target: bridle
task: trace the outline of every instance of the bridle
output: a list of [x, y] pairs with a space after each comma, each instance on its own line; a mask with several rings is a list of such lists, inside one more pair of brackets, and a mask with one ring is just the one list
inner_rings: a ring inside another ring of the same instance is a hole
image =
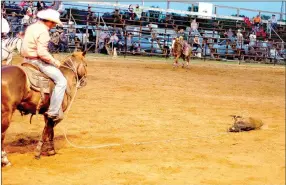
[[[12, 40], [14, 41], [12, 41], [11, 42], [12, 38], [9, 38], [5, 40], [11, 39], [4, 45], [6, 46], [1, 48], [1, 49], [8, 53], [7, 58], [9, 58], [9, 56], [13, 53], [13, 49], [11, 50], [7, 49], [11, 47], [7, 47], [11, 45], [13, 46], [14, 44], [14, 42], [17, 38], [17, 40], [15, 44], [16, 48], [18, 43], [18, 42], [23, 39], [16, 37]], [[23, 42], [22, 41], [21, 46], [18, 51], [21, 56], [21, 50]]]
[[76, 88], [78, 89], [84, 86], [81, 84], [84, 82], [86, 78], [86, 74], [79, 79], [79, 76], [77, 72], [79, 66], [76, 67], [73, 62], [71, 58], [67, 59], [71, 62], [66, 62], [62, 65], [60, 66], [68, 69], [69, 69], [75, 74], [76, 84]]

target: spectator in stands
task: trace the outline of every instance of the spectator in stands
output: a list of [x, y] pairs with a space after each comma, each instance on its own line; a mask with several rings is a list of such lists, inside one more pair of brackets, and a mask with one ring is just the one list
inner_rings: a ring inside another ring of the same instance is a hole
[[143, 13], [142, 7], [141, 9], [137, 3], [135, 10], [134, 8], [134, 12], [136, 15], [135, 20], [140, 20], [141, 19], [142, 11]]
[[[202, 49], [201, 44], [199, 39], [199, 35], [195, 35], [194, 39], [193, 40], [193, 48], [195, 48], [191, 51], [196, 51], [197, 52], [196, 56], [201, 57], [201, 49]], [[199, 48], [200, 50], [198, 50]]]
[[90, 25], [96, 25], [95, 20], [94, 12], [91, 11], [91, 7], [89, 5], [88, 10], [87, 17], [87, 21], [88, 21]]
[[110, 38], [109, 42], [107, 43], [111, 46], [109, 47], [117, 48], [118, 46], [118, 42], [119, 40], [116, 34], [116, 32], [113, 32], [113, 34]]
[[268, 47], [268, 39], [266, 37], [263, 42], [262, 40], [262, 47], [264, 48]]
[[44, 1], [38, 1], [37, 4], [37, 10], [40, 11], [46, 8], [46, 5]]
[[62, 27], [59, 28], [62, 30], [63, 30], [60, 34], [59, 44], [59, 48], [60, 52], [65, 52], [67, 50], [68, 46], [68, 39], [65, 32]]
[[58, 1], [53, 1], [53, 3], [49, 8], [53, 9], [57, 11], [58, 10], [60, 5], [60, 1], [56, 0]]
[[133, 9], [132, 4], [130, 4], [128, 10], [129, 14], [129, 18], [130, 20], [134, 20], [135, 18], [135, 14]]
[[197, 51], [198, 48], [201, 48], [199, 37], [199, 35], [195, 35], [195, 36], [193, 40], [193, 48], [196, 48], [192, 51]]
[[99, 50], [102, 50], [104, 47], [105, 43], [105, 39], [108, 38], [108, 35], [105, 28], [104, 31], [101, 31], [99, 37]]
[[252, 32], [249, 36], [250, 41], [249, 46], [255, 46], [256, 44], [256, 36], [255, 32]]
[[76, 51], [81, 48], [80, 40], [78, 36], [75, 36], [74, 41], [75, 39], [75, 51]]
[[15, 12], [12, 12], [12, 16], [7, 19], [10, 24], [11, 30], [11, 37], [17, 36], [16, 35], [16, 34], [18, 31], [19, 25], [19, 21], [18, 17], [17, 17]]
[[271, 26], [274, 30], [277, 28], [277, 20], [275, 15], [272, 15], [272, 18], [268, 20]]
[[60, 35], [63, 31], [63, 29], [60, 29], [58, 26], [56, 30], [51, 36], [51, 40], [49, 44], [51, 46], [49, 47], [51, 51], [57, 51], [59, 47]]
[[59, 5], [57, 10], [60, 14], [60, 17], [65, 17], [67, 13], [67, 10], [66, 10], [62, 1], [59, 1]]
[[126, 41], [127, 39], [127, 51], [134, 51], [134, 47], [132, 41], [132, 34], [130, 33], [129, 32]]
[[243, 41], [243, 34], [242, 34], [240, 29], [238, 29], [237, 34], [237, 47], [240, 48], [242, 47]]
[[76, 29], [73, 22], [70, 21], [69, 24], [68, 32], [70, 40], [74, 40], [76, 33]]
[[185, 31], [184, 33], [184, 29], [180, 29], [177, 33], [177, 37], [181, 37], [180, 36], [184, 37]]
[[21, 29], [24, 33], [26, 29], [31, 23], [31, 20], [29, 15], [27, 14], [29, 14], [28, 10], [24, 16], [21, 21], [21, 26], [22, 24]]
[[235, 39], [233, 37], [234, 35], [231, 28], [230, 27], [228, 31], [224, 33], [225, 36], [232, 41]]
[[119, 9], [115, 9], [114, 14], [114, 23], [121, 23], [121, 18]]
[[166, 23], [170, 24], [174, 24], [174, 22], [173, 18], [171, 14], [167, 14], [169, 15], [166, 15], [166, 20], [165, 18], [166, 22]]
[[38, 18], [37, 20], [37, 15], [35, 13], [32, 18], [31, 23], [32, 24], [36, 22], [37, 22]]
[[37, 7], [34, 7], [33, 2], [34, 1], [29, 1], [28, 6], [26, 13], [30, 18], [31, 20], [33, 16], [33, 15], [37, 13]]
[[24, 8], [26, 5], [26, 1], [22, 0], [21, 0], [19, 4], [20, 5], [18, 5], [21, 10], [21, 14], [22, 13], [26, 14], [24, 12]]
[[260, 15], [257, 15], [253, 20], [254, 24], [258, 29], [261, 23], [261, 20]]
[[191, 24], [191, 34], [194, 33], [194, 34], [198, 34], [198, 22], [197, 24], [196, 19], [194, 19]]

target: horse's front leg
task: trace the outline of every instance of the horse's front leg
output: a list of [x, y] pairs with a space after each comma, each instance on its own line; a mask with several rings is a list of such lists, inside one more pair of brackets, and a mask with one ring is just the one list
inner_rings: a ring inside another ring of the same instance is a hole
[[179, 54], [177, 54], [175, 58], [175, 60], [173, 64], [173, 68], [178, 67], [178, 61], [181, 55]]
[[42, 134], [42, 138], [38, 143], [36, 149], [35, 159], [39, 159], [41, 155], [48, 155], [46, 156], [54, 155], [55, 153], [53, 140], [54, 136], [54, 127], [55, 123], [52, 120], [45, 117], [45, 127]]
[[7, 166], [11, 166], [11, 164], [9, 160], [8, 159], [7, 154], [4, 148], [3, 143], [5, 135], [5, 131], [3, 134], [2, 132], [1, 144], [2, 144], [1, 159], [1, 166], [4, 166], [2, 167]]
[[189, 67], [190, 55], [188, 56], [186, 56], [186, 68], [189, 69]]
[[6, 63], [6, 65], [12, 65], [12, 53], [10, 53], [7, 58]]

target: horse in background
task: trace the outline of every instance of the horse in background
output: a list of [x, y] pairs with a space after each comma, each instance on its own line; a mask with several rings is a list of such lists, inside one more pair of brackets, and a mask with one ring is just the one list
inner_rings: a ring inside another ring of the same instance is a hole
[[1, 62], [2, 62], [6, 60], [7, 61], [3, 64], [6, 65], [12, 65], [13, 51], [17, 48], [18, 53], [21, 54], [22, 40], [22, 38], [18, 37], [10, 37], [12, 38], [8, 38], [2, 41], [2, 46], [1, 51], [2, 49]]
[[[7, 157], [3, 144], [6, 132], [12, 119], [13, 113], [18, 109], [22, 115], [26, 115], [31, 114], [30, 122], [33, 115], [38, 114], [43, 114], [49, 109], [50, 99], [54, 85], [53, 81], [41, 72], [38, 67], [30, 63], [23, 62], [22, 66], [8, 65], [1, 68], [2, 76], [2, 92], [1, 96], [2, 100], [1, 104], [2, 122], [1, 126], [2, 130], [2, 157], [1, 166], [7, 166], [11, 165]], [[71, 91], [77, 89], [86, 85], [87, 68], [87, 64], [85, 60], [85, 56], [86, 52], [75, 52], [65, 60], [59, 68], [67, 80], [67, 87], [62, 106], [62, 111], [65, 112], [70, 105], [72, 98]], [[39, 159], [41, 155], [55, 155], [53, 138], [54, 140], [54, 128], [61, 120], [55, 121], [45, 116], [44, 118], [45, 122], [45, 126], [43, 131], [41, 140], [38, 143], [36, 150], [36, 158]], [[73, 83], [76, 78], [77, 84]]]
[[[192, 52], [191, 46], [185, 41], [182, 39], [177, 38], [174, 43], [173, 54], [175, 60], [173, 64], [173, 68], [178, 67], [178, 62], [179, 58], [182, 58], [187, 63], [186, 67], [188, 68], [189, 67], [189, 63]], [[185, 67], [184, 62], [182, 65], [183, 69]]]

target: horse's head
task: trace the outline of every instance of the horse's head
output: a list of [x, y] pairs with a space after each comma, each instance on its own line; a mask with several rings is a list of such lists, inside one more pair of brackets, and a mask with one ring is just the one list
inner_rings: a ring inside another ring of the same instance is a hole
[[76, 75], [78, 80], [79, 80], [80, 84], [79, 83], [80, 87], [81, 87], [85, 86], [87, 82], [86, 83], [87, 77], [87, 63], [85, 59], [85, 57], [86, 51], [82, 52], [74, 52], [70, 58], [63, 63], [63, 66], [68, 67], [73, 70]]

